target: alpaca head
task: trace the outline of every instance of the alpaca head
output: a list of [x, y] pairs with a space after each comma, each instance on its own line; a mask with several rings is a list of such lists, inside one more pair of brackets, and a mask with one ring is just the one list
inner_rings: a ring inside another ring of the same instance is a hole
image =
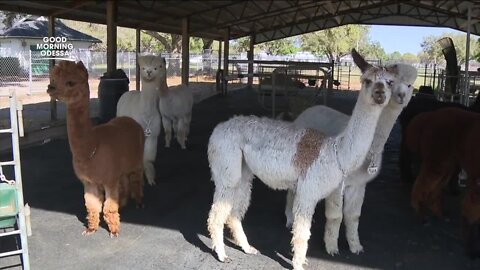
[[50, 77], [51, 82], [48, 86], [47, 92], [51, 97], [66, 103], [67, 105], [71, 105], [79, 103], [82, 101], [88, 101], [89, 97], [88, 78], [88, 73], [85, 67], [81, 61], [77, 62], [62, 60], [55, 66], [51, 72]]
[[392, 88], [392, 96], [388, 105], [396, 107], [399, 106], [403, 108], [408, 104], [412, 96], [413, 90], [413, 84], [417, 77], [417, 72], [416, 68], [410, 65], [406, 64], [399, 63], [386, 66], [385, 69], [389, 72], [395, 75], [395, 76]]
[[355, 63], [360, 69], [362, 73], [361, 77], [361, 81], [362, 87], [360, 91], [359, 98], [363, 99], [367, 104], [375, 105], [383, 107], [389, 102], [391, 95], [392, 88], [395, 77], [394, 74], [388, 71], [384, 68], [373, 66], [366, 61], [354, 48], [352, 51], [352, 56]]
[[147, 81], [151, 81], [166, 78], [166, 63], [165, 58], [160, 56], [150, 55], [142, 55], [144, 56], [139, 56], [138, 61], [140, 68], [141, 76], [142, 80]]

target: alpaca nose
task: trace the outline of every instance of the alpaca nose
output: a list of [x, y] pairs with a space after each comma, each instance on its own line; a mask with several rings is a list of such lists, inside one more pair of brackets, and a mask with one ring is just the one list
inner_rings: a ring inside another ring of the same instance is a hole
[[152, 72], [151, 70], [147, 70], [147, 74], [150, 76]]
[[405, 93], [398, 93], [399, 101], [400, 104], [403, 104], [405, 96]]
[[384, 92], [385, 85], [379, 82], [378, 82], [374, 84], [374, 89], [372, 97], [374, 98], [375, 103], [379, 104], [383, 104], [385, 102], [386, 98], [385, 91]]

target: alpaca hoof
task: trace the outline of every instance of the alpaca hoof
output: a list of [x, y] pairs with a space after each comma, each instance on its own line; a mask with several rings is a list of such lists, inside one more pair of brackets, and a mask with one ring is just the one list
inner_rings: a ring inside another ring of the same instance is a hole
[[151, 180], [147, 178], [147, 183], [151, 186], [155, 186], [156, 184], [157, 183], [153, 180]]
[[363, 252], [363, 247], [359, 242], [358, 244], [354, 244], [350, 245], [350, 249], [351, 253], [358, 255]]
[[293, 219], [291, 219], [287, 218], [286, 225], [285, 225], [287, 229], [291, 229], [293, 225]]
[[244, 249], [244, 252], [247, 254], [256, 255], [258, 254], [258, 250], [252, 246], [250, 246], [246, 249]]
[[218, 257], [219, 261], [223, 263], [227, 263], [231, 262], [231, 260], [228, 256], [224, 255], [218, 255]]
[[119, 232], [110, 232], [110, 238], [117, 238], [119, 236]]
[[326, 245], [326, 250], [329, 255], [333, 256], [339, 254], [338, 246], [334, 245]]
[[82, 233], [83, 236], [87, 236], [92, 234], [96, 232], [97, 230], [98, 229], [86, 228]]

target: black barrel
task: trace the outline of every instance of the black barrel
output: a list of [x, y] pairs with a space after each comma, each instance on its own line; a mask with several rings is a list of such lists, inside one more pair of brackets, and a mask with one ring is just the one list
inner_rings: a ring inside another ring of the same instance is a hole
[[100, 78], [100, 82], [98, 87], [99, 109], [99, 113], [100, 123], [105, 123], [107, 122], [116, 116], [117, 105], [118, 101], [123, 93], [129, 91], [129, 80], [124, 71], [118, 68], [116, 71], [110, 73], [106, 73]]

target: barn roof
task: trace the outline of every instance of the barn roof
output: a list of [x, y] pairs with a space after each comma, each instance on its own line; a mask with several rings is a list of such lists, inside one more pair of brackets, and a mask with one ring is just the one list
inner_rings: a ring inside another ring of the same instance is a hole
[[[468, 6], [472, 6], [472, 19], [471, 34], [480, 35], [480, 18], [479, 1], [438, 1], [384, 0], [348, 1], [279, 0], [251, 1], [155, 1], [138, 0], [134, 1], [118, 1], [117, 24], [119, 26], [181, 34], [183, 18], [189, 18], [189, 31], [191, 36], [216, 39], [224, 39], [226, 28], [230, 30], [230, 39], [254, 35], [256, 43], [260, 43], [347, 24], [372, 24], [446, 27], [466, 31]], [[53, 16], [60, 18], [106, 24], [106, 1], [75, 0], [65, 1], [12, 1], [0, 0], [0, 10], [5, 10], [24, 13]]]

